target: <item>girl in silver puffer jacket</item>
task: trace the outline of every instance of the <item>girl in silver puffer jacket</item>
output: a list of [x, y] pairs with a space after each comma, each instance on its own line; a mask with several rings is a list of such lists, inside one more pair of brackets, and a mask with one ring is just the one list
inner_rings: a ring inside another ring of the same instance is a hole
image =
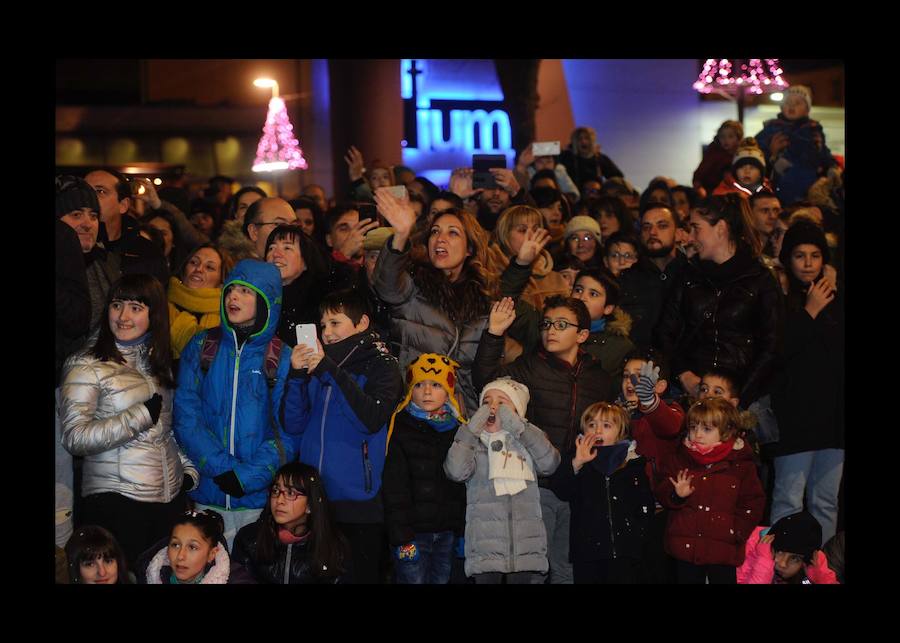
[[172, 398], [171, 356], [167, 301], [161, 285], [149, 275], [127, 275], [110, 289], [106, 307], [107, 315], [91, 348], [71, 356], [64, 367], [59, 410], [62, 427], [62, 444], [72, 455], [84, 457], [82, 494], [85, 499], [82, 515], [75, 518], [79, 524], [96, 524], [109, 529], [120, 542], [130, 564], [145, 549], [165, 535], [172, 519], [186, 508], [184, 491], [197, 485], [200, 474], [180, 449], [172, 433]]

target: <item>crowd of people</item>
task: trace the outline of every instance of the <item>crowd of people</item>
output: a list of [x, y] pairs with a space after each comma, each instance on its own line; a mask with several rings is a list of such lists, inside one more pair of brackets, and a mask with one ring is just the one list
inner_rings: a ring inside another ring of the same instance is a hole
[[844, 458], [843, 161], [829, 152], [821, 126], [809, 118], [811, 92], [796, 85], [786, 90], [782, 112], [751, 139], [735, 120], [722, 123], [688, 186], [658, 176], [640, 193], [601, 149], [591, 127], [578, 127], [560, 156], [536, 156], [525, 146], [512, 169], [492, 168], [490, 187], [474, 189], [472, 168], [454, 169], [448, 186], [437, 186], [406, 167], [366, 160], [355, 146], [346, 153], [350, 191], [330, 198], [320, 186], [308, 185], [290, 201], [218, 176], [198, 198], [105, 168], [56, 179], [56, 582], [83, 584], [293, 584], [844, 583], [841, 477]]

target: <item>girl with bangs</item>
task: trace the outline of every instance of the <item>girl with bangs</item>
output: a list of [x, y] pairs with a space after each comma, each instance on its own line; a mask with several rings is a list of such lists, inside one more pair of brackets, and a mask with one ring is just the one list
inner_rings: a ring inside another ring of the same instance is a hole
[[130, 584], [131, 580], [128, 574], [124, 553], [114, 536], [107, 530], [98, 526], [91, 525], [77, 529], [65, 547], [70, 584]]
[[707, 580], [712, 584], [736, 584], [736, 570], [744, 561], [746, 542], [762, 518], [765, 501], [765, 495], [758, 477], [751, 447], [743, 438], [746, 429], [737, 409], [727, 399], [712, 397], [694, 403], [688, 411], [686, 420], [687, 432], [682, 444], [662, 464], [662, 480], [655, 490], [656, 498], [670, 510], [665, 535], [665, 551], [676, 560], [677, 583], [682, 584], [702, 584]]
[[637, 444], [629, 436], [630, 414], [624, 407], [606, 402], [597, 402], [588, 407], [581, 416], [580, 433], [569, 435], [567, 452], [551, 480], [551, 488], [561, 500], [569, 501], [571, 509], [570, 550], [575, 584], [637, 584], [643, 577], [641, 560], [655, 506], [650, 484], [646, 472], [646, 459], [636, 453]]
[[235, 538], [232, 560], [248, 569], [259, 584], [335, 584], [346, 580], [350, 564], [347, 544], [345, 539], [334, 523], [324, 487], [316, 469], [308, 464], [294, 462], [282, 466], [277, 472], [269, 493], [269, 498], [258, 521], [242, 527]]
[[[488, 257], [488, 235], [474, 217], [464, 210], [448, 209], [429, 215], [427, 240], [422, 244], [410, 244], [417, 217], [408, 200], [400, 200], [383, 191], [374, 195], [379, 211], [393, 227], [394, 233], [379, 256], [374, 273], [376, 293], [391, 306], [391, 336], [394, 344], [398, 344], [400, 366], [404, 369], [422, 353], [438, 353], [458, 362], [459, 385], [467, 415], [479, 408], [477, 392], [472, 381], [471, 368], [482, 333], [487, 325], [492, 301], [497, 300], [502, 282]], [[538, 234], [529, 233], [516, 257], [529, 267], [549, 239], [542, 229]], [[521, 271], [515, 275], [511, 266], [503, 275], [503, 290], [517, 296], [525, 285], [528, 273]], [[522, 336], [520, 323], [510, 335], [517, 339]]]
[[91, 348], [75, 354], [67, 360], [64, 370], [60, 407], [63, 445], [71, 454], [84, 457], [82, 492], [84, 501], [79, 523], [104, 526], [115, 535], [132, 567], [138, 555], [166, 534], [169, 524], [185, 508], [185, 491], [196, 486], [200, 475], [176, 443], [172, 430], [173, 386], [167, 300], [160, 283], [150, 275], [135, 274], [125, 276], [110, 289], [107, 301], [107, 318]]

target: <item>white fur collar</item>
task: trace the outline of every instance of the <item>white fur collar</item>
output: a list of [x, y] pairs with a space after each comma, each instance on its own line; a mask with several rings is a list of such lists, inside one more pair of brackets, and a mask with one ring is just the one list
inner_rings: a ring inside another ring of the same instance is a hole
[[[200, 584], [227, 584], [230, 572], [230, 558], [224, 545], [219, 544], [219, 548], [215, 558], [215, 562], [213, 566], [203, 579]], [[160, 573], [163, 566], [169, 563], [167, 547], [163, 547], [153, 558], [148, 566], [146, 573], [146, 580], [147, 584], [162, 584]]]

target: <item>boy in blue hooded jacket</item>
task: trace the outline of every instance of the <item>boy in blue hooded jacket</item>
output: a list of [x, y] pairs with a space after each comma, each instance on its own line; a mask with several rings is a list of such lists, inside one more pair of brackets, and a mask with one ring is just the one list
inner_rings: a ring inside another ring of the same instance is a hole
[[397, 360], [369, 327], [370, 315], [366, 301], [357, 290], [342, 290], [327, 295], [320, 304], [322, 342], [317, 339], [317, 351], [301, 344], [293, 349], [291, 361], [292, 370], [286, 387], [283, 421], [286, 432], [292, 436], [301, 461], [318, 469], [337, 522], [349, 542], [353, 558], [353, 576], [356, 583], [380, 583], [381, 554], [385, 549], [384, 512], [381, 489], [387, 442], [387, 423], [404, 393], [403, 381]]
[[[221, 301], [221, 328], [196, 333], [182, 353], [174, 405], [174, 430], [179, 443], [201, 472], [200, 484], [190, 494], [199, 509], [210, 508], [222, 514], [225, 520], [225, 536], [230, 548], [236, 533], [242, 526], [257, 520], [267, 499], [274, 474], [281, 465], [294, 459], [295, 452], [291, 441], [284, 438], [278, 414], [290, 365], [290, 350], [275, 351], [270, 345], [276, 333], [281, 306], [281, 275], [274, 265], [247, 258], [237, 264], [224, 283]], [[221, 336], [207, 371], [203, 361], [209, 361], [210, 343], [204, 341], [212, 331]], [[268, 374], [265, 361], [278, 355], [276, 372]]]

